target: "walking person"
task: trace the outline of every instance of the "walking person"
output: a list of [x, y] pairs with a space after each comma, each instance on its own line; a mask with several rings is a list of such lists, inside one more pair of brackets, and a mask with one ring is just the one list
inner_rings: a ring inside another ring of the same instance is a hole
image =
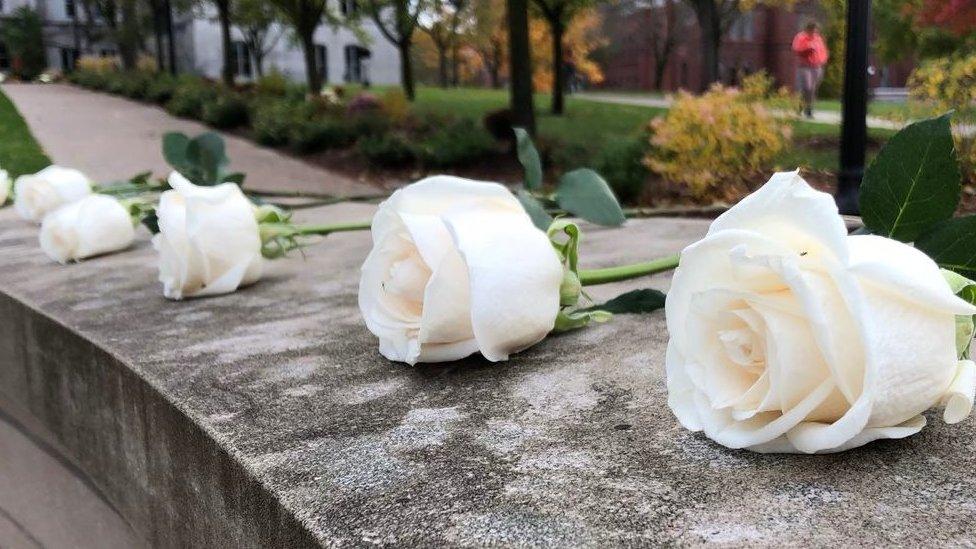
[[816, 95], [816, 91], [823, 77], [825, 65], [828, 59], [829, 55], [826, 45], [818, 29], [818, 23], [811, 21], [793, 38], [792, 49], [798, 60], [797, 77], [797, 87], [801, 95], [800, 111], [808, 118], [813, 118], [813, 105]]

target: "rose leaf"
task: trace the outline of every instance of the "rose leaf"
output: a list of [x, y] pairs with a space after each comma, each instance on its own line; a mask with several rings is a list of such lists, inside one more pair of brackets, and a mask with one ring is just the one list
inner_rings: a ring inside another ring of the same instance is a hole
[[919, 121], [904, 128], [891, 138], [865, 173], [860, 192], [860, 209], [865, 224], [873, 233], [910, 243], [934, 225], [951, 217], [959, 201], [961, 189], [959, 168], [955, 156], [950, 124], [950, 113], [940, 117]]
[[525, 187], [530, 190], [539, 190], [542, 186], [542, 167], [539, 153], [534, 145], [530, 135], [524, 128], [514, 128], [517, 141], [517, 156], [525, 171]]
[[919, 237], [915, 242], [915, 247], [926, 253], [941, 267], [972, 279], [976, 279], [976, 214], [963, 217], [951, 219], [940, 224], [931, 231]]
[[640, 289], [627, 292], [607, 301], [607, 302], [584, 309], [584, 311], [599, 310], [606, 311], [615, 314], [640, 314], [649, 313], [660, 309], [664, 307], [666, 298], [666, 294], [658, 290], [652, 289]]
[[608, 183], [594, 170], [587, 168], [582, 168], [567, 173], [562, 176], [555, 194], [556, 203], [563, 209], [588, 221], [605, 226], [618, 226], [624, 223], [626, 218], [618, 201]]

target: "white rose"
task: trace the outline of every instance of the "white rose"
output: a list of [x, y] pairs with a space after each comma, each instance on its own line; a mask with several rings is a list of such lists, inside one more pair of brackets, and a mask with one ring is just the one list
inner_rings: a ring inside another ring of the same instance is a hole
[[124, 249], [133, 243], [135, 235], [135, 229], [129, 212], [119, 201], [110, 196], [95, 194], [63, 206], [45, 216], [39, 233], [40, 246], [47, 256], [56, 262], [64, 263]]
[[971, 361], [958, 361], [955, 340], [955, 315], [974, 314], [976, 308], [953, 295], [935, 262], [913, 247], [878, 236], [848, 236], [831, 195], [811, 189], [796, 172], [776, 173], [765, 186], [714, 221], [704, 239], [684, 249], [666, 304], [669, 341], [666, 367], [670, 406], [683, 426], [694, 431], [703, 430], [708, 437], [725, 446], [764, 452], [826, 452], [846, 450], [881, 438], [901, 438], [918, 432], [926, 422], [921, 413], [940, 402], [947, 403], [944, 420], [955, 423], [968, 415], [972, 407], [976, 369]]
[[563, 275], [562, 265], [546, 235], [535, 227], [513, 194], [501, 185], [447, 176], [430, 177], [398, 191], [380, 206], [372, 222], [373, 248], [363, 265], [359, 293], [359, 306], [369, 330], [380, 339], [380, 351], [387, 359], [411, 363], [456, 360], [479, 351], [490, 361], [499, 361], [542, 340], [552, 329], [559, 309], [559, 290]]
[[10, 192], [12, 183], [9, 174], [6, 170], [0, 170], [0, 206], [4, 205], [9, 197]]
[[79, 200], [92, 193], [90, 180], [81, 172], [74, 169], [53, 165], [31, 175], [23, 175], [18, 177], [14, 185], [15, 201], [15, 207], [20, 216], [25, 219], [36, 222], [40, 222], [46, 214], [65, 204]]
[[165, 297], [172, 299], [230, 293], [243, 286], [256, 282], [262, 276], [263, 262], [261, 251], [261, 240], [253, 206], [236, 184], [227, 183], [212, 187], [196, 186], [174, 171], [168, 179], [172, 189], [162, 193], [157, 213], [160, 232], [151, 240], [159, 255], [159, 279], [163, 284]]

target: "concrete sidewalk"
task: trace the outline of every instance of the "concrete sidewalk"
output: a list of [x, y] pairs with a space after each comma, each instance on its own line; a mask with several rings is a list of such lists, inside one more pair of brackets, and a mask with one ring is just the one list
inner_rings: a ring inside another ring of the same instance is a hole
[[[577, 98], [597, 102], [661, 108], [669, 108], [673, 100], [669, 97], [658, 97], [647, 95], [636, 95], [596, 92], [587, 92], [573, 95]], [[836, 111], [814, 110], [812, 119], [799, 118], [804, 121], [828, 125], [841, 125], [841, 113]], [[869, 128], [888, 129], [896, 130], [902, 128], [906, 123], [893, 121], [877, 117], [869, 116], [866, 121]], [[796, 114], [782, 111], [774, 111], [777, 117], [788, 118]]]
[[[156, 176], [164, 176], [171, 170], [163, 158], [161, 150], [162, 135], [171, 131], [181, 131], [191, 136], [211, 129], [198, 122], [175, 118], [159, 107], [65, 85], [7, 84], [0, 88], [13, 102], [27, 122], [36, 138], [55, 163], [80, 169], [95, 181], [106, 182], [127, 178], [141, 171], [152, 170]], [[260, 147], [249, 140], [222, 133], [227, 143], [227, 152], [233, 170], [247, 173], [246, 187], [257, 190], [280, 190], [347, 194], [376, 192], [378, 188], [354, 180], [346, 176], [320, 168], [270, 149]]]

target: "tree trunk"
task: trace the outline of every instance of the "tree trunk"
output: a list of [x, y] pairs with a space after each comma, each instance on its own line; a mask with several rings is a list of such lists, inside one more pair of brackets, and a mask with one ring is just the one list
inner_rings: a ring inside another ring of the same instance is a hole
[[719, 81], [720, 77], [719, 70], [719, 50], [722, 36], [719, 9], [714, 0], [695, 0], [694, 7], [701, 35], [702, 59], [702, 66], [700, 90], [705, 92], [712, 83]]
[[550, 22], [551, 26], [552, 38], [553, 62], [552, 68], [553, 72], [553, 80], [551, 110], [552, 114], [557, 115], [562, 115], [564, 111], [565, 75], [563, 56], [563, 42], [564, 28], [561, 20], [558, 18]]
[[410, 56], [410, 41], [403, 40], [398, 46], [401, 64], [401, 84], [404, 93], [409, 101], [415, 100], [415, 91], [412, 64]]
[[163, 39], [163, 20], [162, 8], [157, 1], [152, 1], [151, 3], [153, 30], [154, 30], [157, 67], [159, 71], [163, 71], [165, 66], [165, 59]]
[[510, 83], [510, 106], [513, 116], [513, 122], [516, 126], [524, 128], [531, 133], [535, 134], [535, 122], [533, 102], [531, 55], [528, 26], [528, 12], [527, 0], [506, 0], [507, 6], [507, 16], [509, 25]]
[[252, 54], [254, 65], [255, 73], [258, 78], [264, 77], [263, 65], [264, 53], [259, 49], [254, 49]]
[[221, 38], [223, 57], [223, 64], [221, 74], [224, 84], [229, 87], [233, 87], [235, 67], [233, 65], [230, 23], [230, 0], [218, 0], [216, 4], [218, 11], [218, 17], [221, 29]]
[[453, 87], [458, 87], [460, 79], [459, 76], [459, 59], [458, 52], [457, 35], [455, 31], [451, 47], [451, 82]]
[[322, 87], [322, 76], [318, 69], [315, 58], [314, 27], [313, 29], [302, 31], [301, 36], [301, 43], [306, 65], [306, 79], [308, 87], [308, 94], [313, 95], [318, 94]]
[[137, 65], [137, 59], [139, 47], [139, 24], [136, 9], [135, 0], [123, 0], [121, 7], [121, 24], [117, 30], [119, 51], [124, 70], [134, 70]]
[[448, 67], [447, 48], [438, 46], [438, 53], [439, 61], [438, 74], [439, 86], [446, 89], [448, 86]]
[[172, 18], [172, 8], [170, 0], [163, 0], [163, 4], [165, 12], [165, 23], [167, 38], [169, 65], [170, 73], [175, 76], [177, 72], [176, 50]]

